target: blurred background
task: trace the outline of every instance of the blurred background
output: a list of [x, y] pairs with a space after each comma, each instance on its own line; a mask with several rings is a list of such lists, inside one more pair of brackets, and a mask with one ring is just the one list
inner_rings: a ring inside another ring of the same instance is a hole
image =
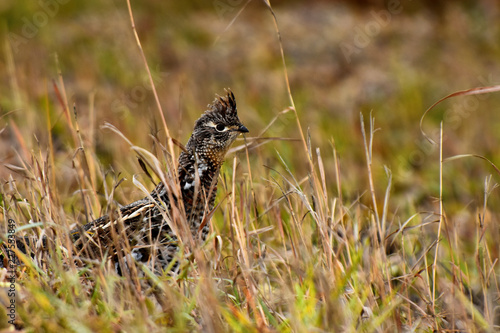
[[[360, 126], [360, 112], [364, 115], [367, 126], [370, 113], [375, 119], [376, 135], [373, 143], [374, 175], [382, 195], [388, 182], [384, 165], [393, 172], [391, 211], [406, 210], [403, 216], [416, 211], [436, 210], [439, 181], [439, 162], [438, 147], [429, 143], [420, 132], [419, 122], [425, 110], [441, 97], [458, 90], [500, 83], [499, 3], [493, 0], [471, 1], [271, 1], [277, 18], [293, 97], [302, 126], [310, 133], [312, 149], [321, 148], [330, 192], [336, 194], [333, 141], [340, 161], [343, 195], [351, 201], [367, 190], [366, 162]], [[53, 143], [58, 190], [69, 210], [79, 212], [78, 197], [73, 193], [78, 187], [72, 164], [77, 145], [72, 139], [60, 98], [65, 92], [71, 111], [72, 122], [78, 125], [84, 145], [102, 165], [102, 173], [120, 174], [130, 181], [117, 190], [117, 199], [122, 202], [143, 196], [131, 183], [132, 175], [142, 172], [128, 145], [114, 133], [100, 127], [106, 122], [111, 123], [136, 145], [154, 150], [153, 134], [165, 142], [165, 136], [143, 62], [134, 38], [125, 1], [82, 2], [66, 0], [17, 1], [3, 0], [0, 4], [0, 165], [0, 179], [23, 178], [4, 165], [21, 165], [22, 160], [29, 161], [31, 151], [47, 159], [50, 136]], [[131, 1], [138, 32], [172, 136], [183, 142], [187, 141], [194, 122], [215, 96], [229, 86], [236, 95], [240, 118], [250, 130], [248, 137], [300, 138], [293, 112], [280, 114], [291, 105], [286, 86], [277, 33], [270, 11], [263, 1], [226, 0], [162, 1]], [[484, 156], [497, 163], [500, 138], [500, 94], [453, 98], [436, 107], [424, 121], [424, 130], [436, 140], [441, 120], [444, 126], [444, 157], [472, 153]], [[444, 171], [445, 208], [459, 222], [475, 224], [476, 212], [483, 204], [485, 177], [495, 172], [490, 165], [478, 159], [468, 158], [446, 163]], [[250, 154], [251, 166], [283, 169], [280, 155], [300, 179], [308, 174], [300, 141], [274, 140], [253, 149]], [[500, 206], [498, 195], [491, 195], [489, 207], [497, 214]], [[253, 181], [265, 185], [266, 175], [253, 172]], [[266, 132], [261, 132], [276, 118]]]

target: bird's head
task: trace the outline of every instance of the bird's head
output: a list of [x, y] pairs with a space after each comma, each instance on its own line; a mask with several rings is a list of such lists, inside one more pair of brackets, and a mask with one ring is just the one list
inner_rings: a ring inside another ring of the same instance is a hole
[[236, 103], [234, 95], [231, 91], [227, 91], [227, 95], [223, 97], [217, 97], [212, 104], [208, 106], [208, 110], [196, 121], [193, 133], [186, 148], [193, 149], [199, 155], [210, 158], [213, 162], [222, 163], [225, 155], [230, 146], [239, 134], [249, 132], [247, 128], [241, 123], [238, 117]]

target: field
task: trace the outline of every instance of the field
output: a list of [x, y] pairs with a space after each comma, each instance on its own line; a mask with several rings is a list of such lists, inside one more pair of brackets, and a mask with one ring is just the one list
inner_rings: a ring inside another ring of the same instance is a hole
[[[473, 88], [500, 85], [500, 6], [494, 1], [419, 2], [413, 1], [308, 1], [132, 1], [130, 12], [126, 1], [81, 2], [66, 0], [24, 1], [2, 0], [0, 7], [0, 228], [4, 245], [14, 228], [17, 236], [48, 236], [55, 246], [33, 258], [21, 256], [14, 275], [0, 268], [0, 331], [43, 332], [490, 332], [500, 331], [500, 194], [499, 190], [500, 92], [460, 95], [444, 100], [425, 114], [430, 106], [451, 93]], [[67, 231], [107, 213], [113, 207], [138, 200], [155, 187], [137, 160], [140, 155], [156, 181], [174, 167], [180, 148], [172, 142], [186, 143], [196, 119], [223, 89], [230, 88], [237, 98], [239, 118], [250, 131], [235, 142], [221, 172], [211, 235], [206, 243], [191, 249], [179, 276], [129, 273], [119, 277], [105, 261], [79, 265], [72, 254]]]

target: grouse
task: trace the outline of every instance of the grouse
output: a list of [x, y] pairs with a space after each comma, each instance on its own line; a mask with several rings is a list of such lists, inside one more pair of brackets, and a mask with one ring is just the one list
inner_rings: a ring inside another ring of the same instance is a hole
[[[226, 97], [217, 96], [215, 100], [195, 123], [193, 132], [178, 160], [178, 191], [171, 189], [176, 183], [166, 184], [161, 181], [148, 196], [114, 211], [70, 232], [71, 238], [77, 250], [76, 257], [83, 258], [102, 258], [106, 256], [114, 261], [116, 271], [121, 274], [120, 257], [127, 266], [132, 257], [136, 262], [144, 264], [157, 274], [167, 271], [174, 272], [178, 271], [179, 263], [175, 258], [179, 250], [179, 233], [183, 234], [181, 229], [189, 230], [193, 241], [205, 241], [210, 229], [209, 221], [214, 207], [219, 173], [227, 151], [239, 134], [250, 132], [239, 120], [234, 94], [228, 89]], [[24, 246], [18, 243], [18, 248], [26, 253]], [[130, 253], [125, 253], [124, 248], [131, 248]]]

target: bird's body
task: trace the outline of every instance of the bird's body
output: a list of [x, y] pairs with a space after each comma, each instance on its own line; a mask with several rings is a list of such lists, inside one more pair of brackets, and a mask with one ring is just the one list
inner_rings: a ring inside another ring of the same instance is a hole
[[[119, 265], [120, 257], [129, 260], [131, 256], [138, 262], [146, 264], [156, 273], [160, 273], [168, 268], [176, 271], [178, 263], [171, 264], [179, 248], [179, 239], [178, 234], [182, 229], [189, 230], [193, 240], [204, 240], [210, 231], [209, 218], [214, 207], [218, 176], [227, 150], [239, 134], [248, 132], [247, 128], [241, 124], [237, 114], [235, 98], [232, 92], [228, 92], [227, 96], [217, 98], [205, 113], [196, 121], [193, 132], [184, 150], [179, 156], [178, 175], [178, 191], [171, 189], [176, 183], [166, 184], [160, 182], [149, 196], [103, 216], [71, 232], [71, 237], [78, 252], [75, 256], [86, 258], [101, 258], [105, 256], [114, 260], [118, 273], [124, 268]], [[131, 249], [131, 253], [126, 253], [126, 248]]]

